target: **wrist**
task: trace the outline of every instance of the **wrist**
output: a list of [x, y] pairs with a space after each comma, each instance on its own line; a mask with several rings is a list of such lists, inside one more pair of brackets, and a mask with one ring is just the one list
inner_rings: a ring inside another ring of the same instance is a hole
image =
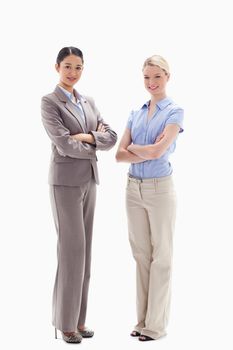
[[131, 151], [133, 149], [133, 145], [132, 144], [128, 146], [127, 149], [129, 151]]
[[95, 140], [92, 134], [88, 134], [89, 142], [89, 143], [94, 144], [95, 144]]
[[91, 131], [87, 134], [89, 141], [88, 142], [92, 144], [95, 144], [95, 139], [92, 132]]

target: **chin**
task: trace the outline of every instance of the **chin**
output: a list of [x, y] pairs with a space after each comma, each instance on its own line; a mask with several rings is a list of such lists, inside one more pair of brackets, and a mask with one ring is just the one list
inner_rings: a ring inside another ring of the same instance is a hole
[[68, 80], [66, 83], [68, 85], [72, 85], [77, 81], [72, 82]]

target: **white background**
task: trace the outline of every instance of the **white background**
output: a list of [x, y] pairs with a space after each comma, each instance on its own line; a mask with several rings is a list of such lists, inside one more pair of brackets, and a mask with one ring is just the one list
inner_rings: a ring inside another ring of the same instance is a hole
[[232, 349], [232, 297], [233, 293], [232, 274], [232, 195], [232, 68], [233, 56], [231, 50], [232, 19], [229, 1], [159, 1], [153, 0], [135, 1], [31, 1], [21, 0], [2, 3], [0, 13], [1, 53], [0, 57], [1, 73], [1, 231], [0, 258], [1, 280], [0, 313], [0, 347], [4, 349], [21, 349], [65, 348], [66, 344], [59, 340], [55, 341], [51, 321], [51, 302], [56, 264], [56, 237], [49, 200], [47, 178], [50, 153], [50, 142], [42, 126], [40, 112], [40, 98], [53, 90], [59, 79], [53, 67], [58, 51], [65, 46], [78, 46], [84, 53], [85, 69], [81, 80], [76, 87], [81, 93], [93, 96], [104, 118], [121, 138], [130, 110], [140, 105], [149, 97], [144, 90], [141, 69], [144, 60], [155, 52], [165, 57], [170, 64], [172, 73], [167, 92], [185, 111], [185, 132], [179, 137], [176, 152], [171, 159], [173, 166], [179, 204], [174, 246], [173, 289], [171, 315], [167, 337], [156, 342], [140, 343], [128, 335], [136, 321], [135, 306], [135, 266], [128, 242], [124, 198], [127, 164], [116, 164], [114, 157], [117, 147], [106, 153], [98, 153], [101, 183], [99, 187], [94, 230], [92, 276], [90, 288], [87, 325], [96, 330], [95, 338], [84, 340], [80, 346], [84, 349], [133, 349], [146, 348], [191, 350], [199, 348]]

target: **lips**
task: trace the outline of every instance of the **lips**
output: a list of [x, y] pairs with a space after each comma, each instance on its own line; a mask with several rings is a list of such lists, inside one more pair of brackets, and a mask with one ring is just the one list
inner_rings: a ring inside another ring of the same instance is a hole
[[159, 86], [155, 87], [149, 87], [149, 89], [153, 91], [157, 89], [158, 87]]

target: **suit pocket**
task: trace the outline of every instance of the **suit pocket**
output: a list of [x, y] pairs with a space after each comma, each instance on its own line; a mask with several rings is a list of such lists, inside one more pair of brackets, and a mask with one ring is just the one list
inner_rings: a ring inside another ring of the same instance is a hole
[[75, 159], [67, 156], [55, 156], [53, 160], [54, 160], [55, 163], [70, 163], [74, 162]]

